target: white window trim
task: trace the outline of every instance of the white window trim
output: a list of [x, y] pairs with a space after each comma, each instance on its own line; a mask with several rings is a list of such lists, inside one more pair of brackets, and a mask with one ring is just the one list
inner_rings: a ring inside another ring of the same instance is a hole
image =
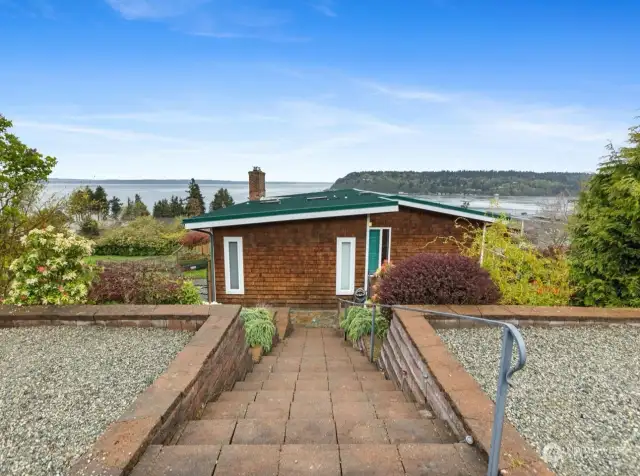
[[[240, 295], [244, 294], [244, 287], [243, 242], [243, 237], [224, 237], [224, 261], [226, 294], [233, 294]], [[231, 289], [231, 283], [230, 276], [231, 278], [230, 268], [229, 243], [236, 242], [238, 245], [238, 271], [239, 289]]]
[[[336, 259], [336, 295], [353, 295], [355, 292], [355, 268], [356, 246], [356, 238], [344, 238], [338, 237], [336, 247], [337, 252]], [[350, 274], [350, 286], [349, 290], [341, 290], [340, 281], [342, 258], [342, 252], [341, 248], [343, 243], [350, 243], [351, 245]]]

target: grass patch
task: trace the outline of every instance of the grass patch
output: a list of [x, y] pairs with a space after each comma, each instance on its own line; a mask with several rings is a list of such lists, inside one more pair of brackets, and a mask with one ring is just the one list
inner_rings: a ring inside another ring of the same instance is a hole
[[207, 279], [207, 270], [205, 269], [200, 269], [198, 270], [192, 270], [184, 271], [183, 274], [184, 277], [190, 279]]

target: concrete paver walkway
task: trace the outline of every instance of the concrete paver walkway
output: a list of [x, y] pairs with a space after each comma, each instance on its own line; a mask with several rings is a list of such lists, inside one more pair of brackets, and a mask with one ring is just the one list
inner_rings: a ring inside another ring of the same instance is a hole
[[464, 443], [457, 443], [444, 422], [430, 417], [430, 411], [421, 411], [357, 351], [351, 348], [331, 329], [297, 329], [282, 343], [229, 392], [223, 393], [217, 401], [209, 403], [200, 420], [189, 422], [175, 444], [170, 446], [150, 446], [131, 475], [215, 476], [364, 475], [442, 475], [461, 476], [486, 474], [486, 465], [475, 449]]

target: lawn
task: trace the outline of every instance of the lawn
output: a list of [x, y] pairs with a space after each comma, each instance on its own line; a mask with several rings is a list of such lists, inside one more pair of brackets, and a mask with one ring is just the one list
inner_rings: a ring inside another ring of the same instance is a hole
[[[176, 262], [175, 256], [167, 255], [169, 256], [120, 256], [110, 255], [100, 256], [94, 255], [86, 258], [86, 262], [94, 264], [100, 261], [107, 262], [141, 261], [146, 260], [153, 260], [165, 262]], [[199, 269], [195, 270], [184, 271], [183, 274], [186, 278], [193, 279], [207, 279], [207, 269]]]

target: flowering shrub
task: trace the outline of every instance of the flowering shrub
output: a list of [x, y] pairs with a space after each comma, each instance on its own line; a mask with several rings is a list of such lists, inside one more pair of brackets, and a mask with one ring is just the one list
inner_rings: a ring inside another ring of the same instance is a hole
[[97, 263], [103, 267], [92, 287], [89, 296], [90, 300], [98, 304], [118, 303], [131, 304], [200, 304], [202, 300], [197, 289], [192, 281], [183, 278], [176, 267], [165, 262], [145, 261], [107, 262]]
[[94, 267], [82, 261], [92, 253], [92, 242], [76, 235], [54, 231], [52, 225], [46, 228], [33, 230], [21, 239], [24, 249], [23, 254], [11, 263], [10, 269], [15, 275], [6, 300], [6, 304], [29, 305], [53, 304], [57, 305], [86, 303], [90, 284], [94, 277]]
[[95, 248], [95, 255], [140, 256], [155, 256], [172, 254], [179, 246], [179, 241], [185, 233], [184, 229], [180, 229], [171, 225], [167, 225], [151, 217], [140, 217], [127, 225], [108, 230], [98, 241]]
[[494, 304], [500, 299], [500, 292], [487, 272], [480, 267], [476, 260], [455, 254], [424, 253], [413, 256], [392, 267], [381, 281], [376, 298], [380, 303], [389, 305], [408, 304]]
[[462, 249], [462, 253], [478, 261], [483, 253], [482, 267], [488, 271], [493, 281], [499, 288], [502, 296], [501, 303], [512, 305], [530, 305], [537, 306], [552, 305], [559, 306], [568, 304], [573, 292], [569, 277], [570, 268], [563, 248], [550, 248], [541, 252], [523, 237], [509, 230], [506, 220], [501, 220], [486, 228], [484, 239], [481, 229], [466, 230], [466, 240], [470, 244]]

